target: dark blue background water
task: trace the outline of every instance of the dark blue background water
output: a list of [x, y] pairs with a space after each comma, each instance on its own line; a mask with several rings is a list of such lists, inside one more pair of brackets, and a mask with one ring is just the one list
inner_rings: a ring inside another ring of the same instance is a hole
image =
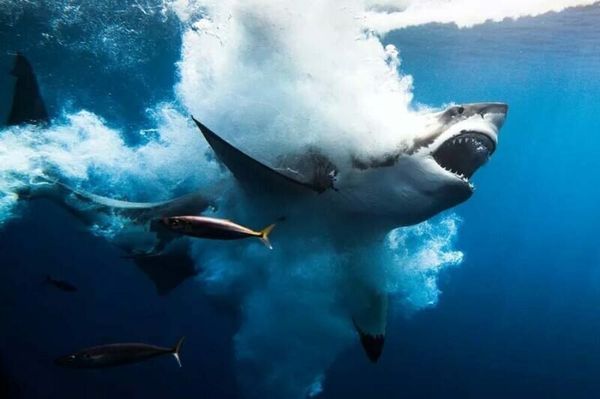
[[[456, 210], [464, 218], [457, 246], [467, 254], [464, 264], [443, 274], [440, 283], [443, 294], [437, 307], [391, 322], [385, 352], [378, 366], [368, 364], [358, 345], [345, 351], [329, 370], [323, 398], [507, 398], [591, 398], [600, 396], [600, 250], [596, 233], [600, 215], [600, 156], [600, 5], [562, 13], [460, 30], [450, 26], [424, 26], [390, 34], [385, 41], [396, 44], [401, 52], [402, 70], [414, 76], [416, 101], [428, 104], [498, 100], [510, 103], [509, 116], [492, 162], [476, 175], [477, 195]], [[236, 328], [236, 318], [211, 304], [190, 281], [166, 297], [157, 297], [150, 281], [108, 244], [82, 233], [60, 208], [38, 203], [26, 211], [25, 216], [0, 231], [0, 363], [24, 397], [141, 397], [237, 397], [231, 338]], [[67, 98], [74, 110], [83, 106], [105, 117], [110, 124], [132, 130], [147, 123], [143, 109], [161, 99], [170, 99], [179, 45], [176, 26], [158, 25], [156, 35], [165, 39], [159, 52], [135, 62], [135, 69], [111, 67], [111, 59], [76, 49], [38, 43], [43, 17], [33, 16], [33, 21], [2, 25], [0, 50], [22, 48], [40, 68], [39, 74], [50, 108], [58, 113]], [[108, 372], [75, 372], [54, 367], [53, 357], [99, 342], [136, 340], [171, 346], [183, 332], [189, 337], [182, 356], [183, 370], [167, 359]], [[52, 290], [42, 284], [45, 274], [69, 277], [81, 289], [75, 296]], [[8, 93], [2, 97], [2, 110], [8, 108]], [[2, 93], [8, 85], [2, 78]]]

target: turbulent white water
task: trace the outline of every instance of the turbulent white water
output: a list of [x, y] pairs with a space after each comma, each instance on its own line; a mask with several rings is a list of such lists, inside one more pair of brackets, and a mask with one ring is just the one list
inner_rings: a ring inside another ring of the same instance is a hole
[[160, 105], [152, 115], [157, 124], [155, 129], [140, 131], [142, 143], [134, 147], [127, 146], [123, 133], [107, 126], [105, 122], [95, 114], [85, 111], [67, 115], [50, 128], [46, 129], [29, 126], [21, 126], [4, 129], [0, 137], [0, 224], [12, 218], [19, 203], [16, 192], [37, 176], [49, 171], [76, 186], [124, 199], [151, 201], [170, 198], [179, 185], [205, 187], [211, 184], [220, 173], [217, 165], [202, 155], [202, 150], [207, 148], [207, 144], [189, 123], [188, 119], [167, 105]]
[[597, 0], [506, 0], [495, 2], [479, 0], [390, 0], [388, 1], [374, 1], [363, 17], [363, 21], [365, 28], [373, 30], [381, 34], [398, 29], [432, 23], [453, 23], [460, 27], [471, 27], [489, 21], [499, 22], [505, 19], [515, 19], [530, 16], [536, 16], [550, 12], [558, 12], [570, 7], [591, 5], [597, 3]]
[[[556, 11], [593, 1], [515, 1], [496, 3], [472, 0], [374, 1], [307, 1], [223, 0], [213, 1], [176, 0], [159, 2], [133, 2], [123, 9], [137, 18], [145, 14], [155, 22], [175, 15], [181, 22], [182, 41], [181, 60], [173, 69], [179, 74], [172, 104], [156, 104], [153, 113], [156, 128], [140, 132], [143, 142], [133, 147], [126, 144], [125, 133], [112, 127], [99, 116], [84, 110], [58, 118], [46, 131], [31, 127], [16, 127], [0, 131], [0, 224], [13, 218], [21, 205], [14, 193], [36, 175], [50, 169], [72, 183], [105, 195], [138, 200], [166, 199], [180, 186], [190, 189], [208, 187], [224, 175], [209, 155], [210, 150], [184, 112], [194, 114], [214, 130], [265, 160], [289, 150], [317, 143], [332, 156], [350, 148], [370, 156], [410, 142], [422, 126], [422, 105], [413, 104], [411, 77], [402, 73], [398, 48], [383, 45], [376, 33], [432, 22], [454, 23], [462, 27], [480, 23]], [[326, 369], [344, 347], [358, 343], [348, 316], [340, 307], [336, 295], [346, 283], [339, 253], [324, 239], [316, 240], [305, 237], [277, 237], [274, 232], [276, 249], [271, 253], [256, 245], [211, 246], [196, 241], [193, 251], [205, 270], [201, 286], [213, 295], [234, 296], [240, 301], [243, 321], [234, 340], [241, 384], [249, 396], [299, 398], [320, 392]], [[384, 246], [370, 249], [376, 258], [371, 278], [395, 298], [394, 312], [412, 312], [435, 304], [438, 299], [437, 277], [442, 268], [462, 262], [462, 253], [452, 248], [458, 229], [458, 218], [450, 215], [418, 226], [391, 231]], [[105, 39], [115, 32], [127, 32], [127, 18], [122, 16], [115, 26], [103, 26], [102, 35], [91, 35], [91, 45], [112, 52]], [[0, 2], [0, 12], [15, 18], [32, 7], [30, 2]], [[42, 2], [59, 16], [65, 10], [80, 15], [66, 4]], [[142, 32], [136, 31], [129, 42], [120, 34], [121, 46], [132, 46]], [[111, 2], [98, 2], [98, 9], [110, 7]]]

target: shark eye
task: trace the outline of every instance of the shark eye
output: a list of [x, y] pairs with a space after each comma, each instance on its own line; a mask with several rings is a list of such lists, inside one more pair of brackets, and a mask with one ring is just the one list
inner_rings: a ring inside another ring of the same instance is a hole
[[452, 119], [457, 117], [463, 115], [466, 109], [462, 106], [454, 106], [449, 108], [445, 111], [443, 115], [443, 119], [447, 122], [451, 121]]

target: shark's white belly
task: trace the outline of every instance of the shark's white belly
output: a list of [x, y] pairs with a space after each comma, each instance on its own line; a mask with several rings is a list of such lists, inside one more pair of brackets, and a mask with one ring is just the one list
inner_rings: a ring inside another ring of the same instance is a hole
[[429, 158], [408, 157], [401, 157], [394, 166], [373, 168], [364, 170], [354, 169], [340, 175], [336, 185], [337, 191], [330, 191], [323, 194], [331, 203], [332, 209], [347, 213], [363, 215], [368, 218], [377, 218], [385, 220], [396, 226], [403, 226], [415, 224], [423, 221], [443, 210], [465, 200], [459, 196], [438, 196], [440, 186], [448, 185], [446, 177], [438, 173], [439, 168], [435, 165], [435, 161]]

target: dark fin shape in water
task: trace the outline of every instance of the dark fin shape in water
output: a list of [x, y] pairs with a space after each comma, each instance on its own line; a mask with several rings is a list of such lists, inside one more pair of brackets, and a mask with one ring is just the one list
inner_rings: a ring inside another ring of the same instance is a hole
[[181, 337], [178, 341], [173, 349], [173, 355], [177, 362], [180, 368], [182, 367], [181, 358], [180, 360], [180, 355], [183, 344], [185, 340], [185, 337]]
[[153, 256], [141, 256], [132, 258], [138, 268], [152, 280], [156, 288], [158, 295], [163, 296], [168, 294], [182, 283], [189, 278], [196, 276], [198, 272], [192, 259], [185, 253], [178, 252], [171, 254], [165, 254]]
[[69, 282], [64, 280], [56, 279], [48, 275], [47, 275], [45, 279], [45, 283], [51, 285], [56, 288], [64, 292], [73, 293], [78, 291], [78, 288], [73, 284]]
[[296, 180], [279, 172], [244, 153], [230, 144], [193, 117], [192, 118], [200, 130], [220, 161], [230, 170], [235, 177], [245, 188], [275, 195], [296, 196], [317, 193], [321, 190], [310, 185]]
[[20, 53], [16, 53], [14, 66], [10, 73], [16, 78], [13, 95], [12, 107], [7, 122], [8, 126], [24, 124], [49, 125], [50, 121], [44, 102], [41, 96], [37, 80], [30, 62]]
[[359, 328], [355, 321], [354, 326], [358, 333], [360, 338], [361, 344], [367, 356], [372, 363], [377, 363], [383, 351], [385, 340], [385, 336], [382, 334], [373, 335], [366, 333]]

